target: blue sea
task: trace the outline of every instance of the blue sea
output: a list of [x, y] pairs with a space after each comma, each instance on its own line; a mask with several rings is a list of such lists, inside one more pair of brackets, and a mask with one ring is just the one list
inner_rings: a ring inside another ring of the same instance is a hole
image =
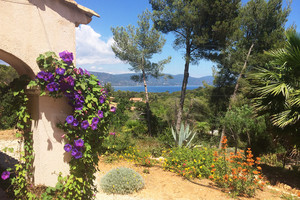
[[[157, 93], [163, 92], [167, 92], [168, 91], [170, 93], [178, 91], [181, 91], [181, 86], [148, 86], [148, 92]], [[124, 91], [145, 92], [144, 86], [113, 86], [114, 90], [117, 91], [119, 90]], [[187, 90], [191, 90], [196, 89], [201, 86], [198, 86], [193, 85], [191, 86], [187, 86]]]

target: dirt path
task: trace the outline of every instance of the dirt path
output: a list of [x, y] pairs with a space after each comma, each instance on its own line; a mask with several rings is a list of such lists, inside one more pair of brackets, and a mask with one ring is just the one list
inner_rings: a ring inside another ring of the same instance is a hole
[[[213, 184], [210, 180], [204, 179], [200, 180], [196, 179], [192, 181], [189, 181], [173, 173], [167, 171], [163, 171], [160, 167], [153, 167], [149, 168], [150, 174], [143, 173], [144, 167], [140, 167], [126, 161], [125, 160], [110, 164], [106, 164], [101, 158], [99, 165], [101, 171], [98, 175], [98, 183], [103, 175], [111, 169], [117, 167], [122, 166], [129, 167], [140, 173], [144, 177], [145, 181], [145, 188], [139, 192], [131, 195], [128, 195], [134, 199], [138, 198], [150, 200], [231, 200], [229, 194], [223, 192]], [[283, 200], [280, 198], [282, 190], [277, 191], [266, 188], [265, 187], [264, 191], [258, 191], [255, 198], [239, 198], [245, 200]], [[102, 192], [99, 187], [100, 195]]]

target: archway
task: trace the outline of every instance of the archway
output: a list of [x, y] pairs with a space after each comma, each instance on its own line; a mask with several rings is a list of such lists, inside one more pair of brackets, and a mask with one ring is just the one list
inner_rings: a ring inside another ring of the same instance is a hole
[[32, 80], [35, 76], [35, 75], [31, 68], [23, 61], [17, 57], [1, 49], [0, 50], [0, 59], [7, 63], [15, 69], [19, 75], [26, 75], [30, 77]]

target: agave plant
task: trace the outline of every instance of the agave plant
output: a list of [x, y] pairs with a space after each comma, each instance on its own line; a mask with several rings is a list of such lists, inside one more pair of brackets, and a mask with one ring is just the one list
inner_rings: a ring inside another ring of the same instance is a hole
[[189, 128], [189, 124], [188, 126], [187, 124], [185, 128], [183, 123], [181, 123], [181, 126], [179, 132], [175, 131], [177, 130], [174, 131], [173, 126], [171, 129], [173, 137], [175, 141], [175, 145], [180, 147], [184, 146], [186, 147], [190, 147], [191, 143], [194, 138], [196, 134], [196, 132], [193, 133]]

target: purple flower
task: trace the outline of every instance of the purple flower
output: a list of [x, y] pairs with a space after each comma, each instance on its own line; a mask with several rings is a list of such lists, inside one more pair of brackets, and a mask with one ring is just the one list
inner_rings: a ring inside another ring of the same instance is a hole
[[84, 145], [84, 141], [81, 139], [76, 140], [74, 141], [75, 147], [77, 147], [82, 148]]
[[103, 118], [103, 111], [99, 110], [98, 109], [98, 114], [99, 118]]
[[74, 119], [75, 118], [71, 115], [69, 115], [68, 117], [67, 115], [66, 122], [69, 124], [73, 123]]
[[66, 152], [70, 152], [72, 150], [72, 146], [69, 144], [65, 144], [64, 149]]
[[4, 171], [1, 176], [2, 179], [5, 180], [9, 178], [10, 176], [10, 172], [8, 171]]
[[46, 81], [52, 82], [54, 79], [54, 77], [52, 73], [50, 72], [46, 73], [48, 72], [45, 72], [44, 75], [43, 79]]
[[116, 112], [116, 107], [112, 106], [110, 109], [110, 112]]
[[80, 74], [81, 75], [85, 74], [83, 73], [83, 69], [81, 68], [78, 69]]
[[52, 82], [48, 84], [47, 85], [46, 87], [49, 92], [51, 92], [58, 91], [59, 87], [59, 86], [56, 82]]
[[76, 127], [77, 125], [78, 127], [79, 123], [77, 119], [74, 119], [73, 123], [71, 124]]
[[98, 124], [99, 120], [99, 118], [98, 117], [94, 117], [92, 121], [92, 124]]
[[82, 158], [82, 152], [78, 151], [74, 156], [75, 160], [76, 159]]
[[75, 148], [73, 148], [71, 154], [73, 156], [75, 156], [79, 151]]
[[86, 69], [84, 71], [86, 72], [83, 74], [90, 76], [90, 74]]
[[41, 71], [37, 74], [37, 78], [42, 79], [43, 79], [45, 75], [45, 71]]
[[81, 128], [86, 129], [89, 127], [89, 124], [87, 120], [84, 120], [81, 124]]
[[68, 84], [68, 85], [73, 87], [74, 85], [74, 78], [71, 76], [67, 76], [69, 77], [65, 78], [65, 80]]
[[60, 75], [64, 75], [65, 71], [65, 69], [63, 68], [57, 68], [56, 71], [56, 73]]
[[73, 54], [67, 51], [62, 51], [64, 52], [60, 52], [59, 55], [62, 60], [67, 64], [70, 65], [72, 63], [73, 59]]
[[91, 126], [92, 130], [96, 130], [97, 128], [97, 123], [92, 123]]
[[115, 132], [110, 132], [109, 135], [111, 135], [115, 136]]
[[105, 95], [101, 95], [99, 98], [100, 103], [103, 104], [105, 101], [106, 100], [106, 96]]
[[74, 110], [82, 110], [83, 109], [83, 105], [81, 104], [75, 104], [74, 108], [76, 109]]
[[107, 93], [106, 89], [101, 89], [102, 94], [107, 94]]

